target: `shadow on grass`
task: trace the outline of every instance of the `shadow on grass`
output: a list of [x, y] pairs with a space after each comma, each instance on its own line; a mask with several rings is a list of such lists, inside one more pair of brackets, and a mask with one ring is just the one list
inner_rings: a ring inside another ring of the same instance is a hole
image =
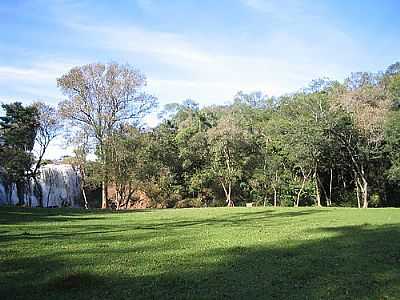
[[[116, 211], [97, 209], [86, 210], [78, 208], [21, 208], [0, 206], [0, 224], [8, 224], [15, 225], [25, 223], [35, 223], [58, 222], [64, 222], [84, 220], [100, 220], [106, 218], [108, 214], [122, 213], [122, 211], [114, 212]], [[123, 211], [127, 213], [150, 212], [154, 210], [138, 210]]]
[[66, 222], [74, 220], [80, 220], [101, 219], [101, 216], [96, 216], [96, 211], [90, 211], [86, 212], [80, 209], [50, 209], [32, 208], [28, 209], [24, 208], [6, 207], [0, 207], [0, 224], [7, 225], [14, 225], [26, 223], [59, 222]]
[[[377, 227], [366, 225], [335, 228], [321, 228], [317, 232], [330, 234], [329, 238], [307, 241], [301, 241], [285, 246], [281, 245], [273, 246], [217, 248], [201, 252], [197, 251], [187, 257], [188, 263], [168, 268], [168, 265], [143, 275], [139, 272], [129, 273], [126, 265], [121, 265], [120, 272], [113, 271], [101, 273], [95, 272], [95, 266], [83, 258], [76, 258], [73, 262], [55, 256], [51, 257], [44, 255], [33, 259], [28, 257], [5, 260], [1, 267], [0, 278], [0, 292], [3, 299], [125, 299], [129, 298], [140, 299], [313, 299], [400, 299], [400, 225], [390, 225]], [[122, 254], [111, 249], [102, 249], [103, 259], [97, 263], [106, 266]], [[72, 271], [78, 265], [83, 265], [92, 270], [80, 272]], [[125, 249], [127, 257], [134, 254]], [[162, 250], [155, 248], [154, 253]]]
[[[126, 210], [117, 211], [96, 209], [92, 210], [88, 210], [72, 208], [57, 208], [53, 209], [39, 208], [27, 208], [5, 207], [0, 207], [0, 224], [7, 225], [13, 225], [33, 223], [42, 223], [78, 221], [101, 220], [106, 218], [110, 215], [145, 213], [159, 211], [162, 209], [148, 209]], [[239, 225], [244, 222], [251, 220], [270, 218], [293, 217], [304, 216], [324, 212], [325, 214], [328, 210], [313, 209], [303, 210], [296, 210], [284, 212], [278, 212], [272, 209], [259, 211], [250, 209], [245, 212], [236, 212], [235, 209], [229, 209], [235, 213], [227, 216], [219, 216], [215, 218], [203, 219], [196, 221], [181, 221], [164, 223], [156, 224], [150, 228], [166, 226], [171, 227], [179, 227], [190, 226], [198, 224], [213, 223], [218, 223], [233, 225]]]
[[[272, 224], [276, 218], [280, 219], [301, 217], [313, 214], [326, 213], [330, 211], [314, 209], [279, 212], [275, 210], [250, 210], [243, 212], [233, 210], [233, 214], [220, 215], [209, 218], [183, 220], [167, 219], [162, 222], [158, 221], [148, 220], [143, 224], [143, 222], [136, 222], [135, 219], [124, 222], [123, 227], [117, 227], [108, 223], [108, 213], [118, 216], [119, 212], [115, 213], [101, 210], [90, 211], [71, 209], [20, 209], [13, 208], [0, 210], [0, 224], [17, 225], [20, 232], [18, 233], [6, 231], [0, 231], [0, 243], [5, 242], [14, 242], [20, 240], [59, 240], [80, 237], [80, 241], [88, 241], [96, 239], [109, 240], [115, 240], [109, 233], [126, 233], [140, 231], [145, 231], [157, 233], [174, 231], [187, 228], [200, 228], [217, 226], [233, 228], [242, 226], [259, 228], [258, 220], [265, 225]], [[54, 222], [63, 222], [62, 231], [56, 226], [57, 230], [51, 230]], [[87, 224], [86, 221], [94, 221], [101, 221], [96, 224]], [[24, 226], [32, 223], [38, 225], [34, 227]], [[139, 210], [142, 211], [153, 211], [151, 210]], [[129, 211], [132, 213], [138, 212], [136, 211]], [[85, 221], [83, 224], [78, 221]], [[152, 234], [147, 236], [151, 238]], [[35, 232], [40, 229], [39, 233]]]

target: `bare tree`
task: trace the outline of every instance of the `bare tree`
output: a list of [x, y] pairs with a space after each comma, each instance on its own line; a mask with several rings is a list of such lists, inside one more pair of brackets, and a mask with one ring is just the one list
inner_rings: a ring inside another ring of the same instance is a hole
[[75, 125], [88, 131], [91, 137], [94, 138], [98, 151], [98, 157], [104, 167], [104, 173], [102, 177], [102, 208], [107, 208], [107, 185], [108, 181], [107, 166], [107, 148], [106, 141], [118, 125], [124, 122], [139, 123], [143, 116], [151, 110], [156, 104], [156, 98], [150, 95], [138, 91], [146, 85], [146, 79], [143, 74], [129, 65], [120, 65], [116, 63], [103, 64], [99, 63], [94, 63], [71, 69], [68, 73], [57, 79], [58, 86], [67, 97], [68, 99], [60, 103], [60, 113], [65, 119], [69, 120]]

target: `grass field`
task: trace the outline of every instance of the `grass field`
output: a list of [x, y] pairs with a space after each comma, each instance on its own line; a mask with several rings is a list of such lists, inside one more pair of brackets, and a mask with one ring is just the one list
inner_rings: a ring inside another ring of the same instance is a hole
[[400, 299], [400, 209], [303, 209], [225, 208], [162, 210], [152, 210], [118, 213], [97, 211], [0, 208], [0, 299], [243, 299]]

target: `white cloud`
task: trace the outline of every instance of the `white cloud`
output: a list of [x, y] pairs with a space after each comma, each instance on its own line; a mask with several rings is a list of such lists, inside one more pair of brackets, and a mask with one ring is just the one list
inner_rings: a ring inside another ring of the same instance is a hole
[[[212, 41], [207, 45], [196, 45], [185, 36], [177, 34], [145, 30], [139, 27], [118, 25], [85, 25], [77, 23], [68, 24], [87, 39], [91, 45], [109, 52], [126, 57], [138, 57], [157, 65], [158, 70], [172, 70], [168, 75], [160, 77], [156, 72], [149, 74], [149, 92], [154, 88], [161, 101], [175, 101], [183, 98], [197, 98], [209, 102], [218, 99], [225, 101], [230, 100], [238, 90], [264, 90], [273, 95], [278, 95], [296, 90], [315, 77], [336, 75], [341, 72], [336, 65], [319, 64], [315, 61], [314, 50], [311, 45], [285, 33], [277, 33], [272, 35], [267, 43], [264, 56], [255, 56], [250, 53], [246, 56], [236, 54], [228, 48], [224, 53], [212, 51]], [[294, 48], [298, 55], [291, 56]], [[167, 72], [161, 72], [163, 76]]]
[[[338, 52], [337, 48], [340, 44], [351, 57], [357, 47], [356, 43], [342, 31], [334, 28], [325, 28], [325, 32], [330, 38], [324, 42], [325, 47], [314, 41], [283, 30], [270, 33], [267, 39], [261, 41], [255, 40], [248, 44], [238, 44], [237, 49], [227, 48], [217, 52], [213, 46], [217, 41], [213, 40], [200, 44], [186, 35], [173, 33], [147, 30], [138, 26], [119, 24], [100, 24], [93, 22], [82, 23], [73, 18], [60, 18], [68, 29], [74, 31], [82, 46], [86, 46], [93, 51], [91, 56], [98, 59], [99, 55], [111, 57], [118, 61], [139, 62], [142, 70], [148, 75], [149, 81], [147, 91], [156, 94], [162, 103], [192, 98], [203, 103], [222, 102], [229, 101], [238, 90], [254, 91], [259, 90], [266, 92], [271, 96], [295, 91], [313, 79], [320, 76], [338, 78], [347, 72], [346, 65], [329, 63], [334, 52]], [[0, 66], [0, 84], [15, 83], [22, 92], [30, 96], [61, 97], [54, 80], [74, 65], [92, 62], [79, 58], [69, 57], [69, 62], [43, 58], [27, 67]], [[284, 9], [291, 0], [286, 1], [282, 9], [277, 1], [241, 0], [249, 7], [271, 13]], [[291, 13], [302, 11], [302, 6], [293, 4], [290, 8]], [[314, 38], [318, 40], [318, 34]]]
[[310, 2], [307, 0], [300, 1], [296, 0], [240, 0], [243, 5], [251, 9], [256, 12], [268, 15], [274, 19], [287, 22], [289, 21], [292, 22], [299, 19], [303, 18], [307, 18], [318, 17], [318, 12], [320, 8], [318, 1], [314, 1]]
[[71, 62], [62, 62], [48, 59], [39, 60], [35, 62], [31, 62], [25, 66], [20, 66], [0, 65], [0, 86], [3, 94], [1, 100], [11, 102], [13, 98], [26, 103], [38, 100], [46, 101], [54, 105], [61, 100], [62, 95], [56, 85], [56, 79], [73, 67], [75, 64]]
[[[52, 7], [57, 21], [67, 28], [79, 42], [79, 48], [88, 48], [85, 58], [72, 48], [67, 57], [62, 60], [44, 56], [18, 66], [12, 65], [0, 65], [0, 87], [8, 87], [1, 90], [5, 99], [15, 99], [20, 96], [33, 100], [41, 99], [55, 104], [62, 96], [56, 86], [56, 78], [68, 71], [71, 67], [93, 62], [87, 59], [112, 58], [120, 62], [141, 63], [140, 67], [148, 76], [147, 91], [159, 97], [161, 104], [180, 101], [190, 98], [203, 104], [223, 104], [232, 99], [238, 90], [251, 91], [259, 90], [270, 95], [278, 95], [294, 91], [302, 87], [312, 79], [321, 76], [325, 77], [340, 78], [353, 68], [352, 62], [359, 48], [356, 40], [347, 35], [344, 31], [326, 24], [320, 27], [318, 3], [308, 7], [302, 2], [294, 0], [274, 1], [252, 0], [241, 0], [244, 5], [258, 13], [267, 14], [265, 27], [267, 28], [271, 20], [286, 25], [301, 20], [308, 20], [305, 24], [307, 31], [296, 34], [305, 28], [277, 26], [263, 37], [254, 36], [239, 42], [233, 37], [220, 37], [231, 42], [230, 46], [223, 46], [223, 41], [210, 37], [206, 43], [188, 35], [151, 30], [130, 24], [101, 24], [92, 20], [90, 16], [77, 13], [79, 11], [89, 12], [88, 8], [79, 9], [71, 4], [85, 7], [85, 2], [75, 1], [63, 3], [59, 1]], [[152, 0], [136, 0], [141, 8], [148, 11], [155, 8]], [[62, 150], [56, 142], [49, 151], [49, 157], [70, 151]], [[146, 118], [146, 123], [152, 127], [157, 123], [157, 117], [153, 114]], [[338, 64], [331, 63], [339, 50], [343, 53]], [[215, 45], [219, 45], [217, 52]]]

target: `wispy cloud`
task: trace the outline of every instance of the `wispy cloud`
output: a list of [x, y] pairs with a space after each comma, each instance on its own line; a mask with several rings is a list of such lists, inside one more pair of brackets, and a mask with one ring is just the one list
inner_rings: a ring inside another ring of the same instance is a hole
[[54, 80], [61, 75], [67, 70], [73, 66], [73, 64], [61, 63], [56, 63], [38, 62], [29, 67], [1, 66], [0, 67], [0, 79], [11, 79], [28, 81], [35, 82], [40, 82], [44, 80]]
[[56, 86], [56, 79], [73, 67], [74, 63], [51, 62], [41, 61], [33, 62], [25, 67], [8, 66], [6, 65], [0, 66], [0, 85], [2, 92], [1, 100], [5, 102], [15, 101], [16, 100], [28, 103], [37, 100], [44, 100], [54, 104], [61, 99], [62, 96]]
[[[56, 85], [56, 78], [65, 73], [73, 66], [99, 61], [129, 63], [142, 70], [148, 77], [147, 91], [159, 97], [161, 104], [191, 98], [203, 104], [216, 104], [229, 102], [238, 90], [251, 91], [260, 90], [270, 95], [278, 95], [295, 91], [314, 79], [320, 77], [342, 78], [352, 71], [362, 68], [372, 71], [396, 56], [397, 43], [394, 26], [389, 26], [385, 38], [373, 36], [373, 44], [362, 39], [363, 28], [353, 31], [355, 25], [364, 26], [361, 19], [341, 23], [343, 15], [339, 12], [330, 13], [334, 2], [303, 0], [222, 0], [215, 4], [211, 1], [182, 1], [134, 0], [118, 1], [70, 0], [32, 0], [1, 3], [0, 13], [7, 17], [0, 19], [0, 26], [8, 29], [0, 32], [0, 101], [22, 100], [26, 103], [39, 99], [55, 104], [62, 96]], [[199, 20], [210, 26], [204, 28], [198, 24]], [[149, 116], [147, 122], [155, 122], [154, 116]], [[169, 15], [172, 11], [177, 12], [176, 16]], [[336, 14], [336, 20], [330, 17]], [[380, 55], [385, 50], [385, 56]]]
[[[161, 77], [157, 74], [150, 74], [149, 88], [154, 88], [166, 102], [185, 96], [182, 91], [191, 92], [186, 98], [192, 97], [213, 101], [217, 99], [229, 100], [239, 90], [262, 90], [275, 95], [293, 91], [299, 88], [314, 77], [334, 75], [338, 71], [336, 66], [318, 65], [313, 60], [311, 47], [294, 38], [288, 37], [283, 33], [271, 36], [270, 45], [277, 45], [282, 48], [274, 50], [281, 51], [283, 55], [272, 55], [268, 57], [268, 49], [266, 49], [266, 56], [238, 55], [228, 49], [223, 53], [213, 51], [211, 45], [200, 46], [196, 45], [183, 35], [173, 33], [152, 31], [134, 26], [92, 24], [90, 26], [78, 23], [68, 25], [85, 37], [88, 42], [98, 48], [127, 57], [141, 57], [158, 64], [159, 68], [172, 70], [166, 77]], [[291, 57], [285, 57], [284, 52], [297, 46], [296, 52], [301, 56]]]
[[310, 2], [309, 0], [297, 1], [299, 0], [282, 0], [278, 1], [274, 0], [240, 0], [244, 6], [258, 13], [265, 14], [274, 19], [287, 22], [291, 22], [298, 21], [305, 18], [315, 18], [319, 17], [320, 7], [318, 1], [314, 1]]
[[286, 10], [290, 10], [290, 12], [297, 12], [299, 13], [303, 11], [303, 7], [300, 1], [292, 0], [270, 1], [272, 0], [241, 0], [242, 3], [246, 6], [257, 11], [264, 13], [276, 13], [279, 11], [283, 13]]
[[[89, 54], [81, 57], [70, 54], [69, 60], [75, 62], [89, 63], [103, 58], [136, 64], [149, 76], [148, 91], [156, 94], [162, 103], [190, 98], [206, 103], [230, 100], [238, 90], [261, 90], [271, 95], [275, 95], [295, 91], [314, 78], [325, 76], [337, 78], [346, 73], [350, 65], [329, 63], [339, 46], [346, 50], [347, 58], [359, 50], [356, 42], [339, 29], [326, 26], [321, 30], [310, 28], [310, 32], [300, 37], [292, 30], [287, 30], [283, 27], [271, 32], [261, 40], [249, 40], [231, 47], [219, 47], [217, 52], [214, 45], [221, 42], [211, 38], [207, 41], [199, 42], [187, 34], [152, 30], [132, 23], [113, 22], [101, 23], [86, 15], [76, 12], [76, 5], [85, 7], [85, 2], [69, 1], [59, 1], [48, 9], [54, 13], [54, 19], [75, 36], [80, 46], [89, 49]], [[6, 65], [0, 66], [0, 84], [10, 78], [16, 82], [22, 82], [25, 89], [30, 89], [31, 93], [50, 86], [55, 90], [55, 78], [66, 72], [73, 64], [63, 62], [59, 63], [47, 63], [45, 56], [42, 60], [22, 68]], [[317, 4], [306, 10], [304, 4], [294, 0], [275, 1], [255, 0], [239, 0], [247, 7], [260, 13], [284, 16], [288, 18], [317, 15]], [[154, 8], [155, 2], [148, 0], [136, 0], [143, 9]], [[315, 42], [327, 35], [323, 45]], [[342, 58], [346, 64], [346, 55], [342, 55]]]

